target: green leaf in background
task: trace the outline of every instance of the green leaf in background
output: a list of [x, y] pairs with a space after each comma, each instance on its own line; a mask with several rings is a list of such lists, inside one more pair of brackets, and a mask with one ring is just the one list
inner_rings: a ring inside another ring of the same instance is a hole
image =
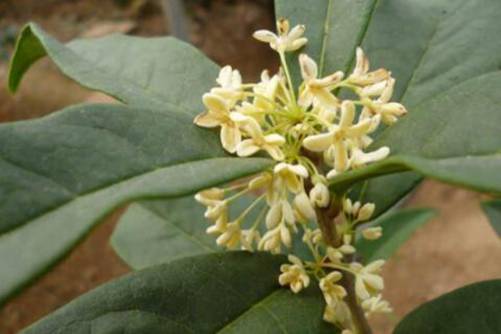
[[[112, 246], [119, 256], [132, 268], [136, 270], [182, 258], [196, 255], [210, 253], [223, 250], [217, 247], [215, 237], [206, 234], [206, 230], [209, 225], [204, 216], [205, 208], [194, 200], [193, 195], [185, 197], [165, 200], [150, 200], [132, 204], [122, 216], [112, 236]], [[230, 207], [230, 217], [236, 217], [251, 204], [255, 197], [251, 196], [243, 196], [240, 200], [234, 201]], [[304, 259], [311, 257], [311, 253], [300, 239], [299, 234], [294, 234], [293, 239], [293, 244], [290, 252], [299, 256]], [[246, 217], [246, 222], [254, 222], [261, 210], [259, 205], [255, 210], [251, 211]]]
[[409, 314], [400, 322], [395, 330], [394, 334], [421, 334], [425, 333], [442, 334], [471, 334], [475, 333], [488, 334], [496, 334], [501, 332], [501, 318], [499, 315], [499, 306], [501, 303], [501, 280], [493, 280], [472, 284], [467, 286], [453, 291], [420, 306]]
[[501, 237], [501, 200], [493, 200], [491, 201], [486, 201], [482, 203], [482, 208], [487, 216], [491, 225], [499, 237]]
[[[388, 0], [384, 1], [362, 0], [314, 0], [298, 1], [276, 0], [277, 16], [289, 18], [293, 24], [305, 23], [309, 41], [304, 51], [323, 64], [323, 75], [338, 70], [348, 70], [353, 61], [355, 47], [361, 44], [368, 55], [373, 68], [384, 67], [390, 69], [397, 80], [395, 99], [400, 100], [410, 109], [409, 115], [397, 125], [386, 130], [373, 147], [389, 145], [393, 153], [412, 154], [428, 158], [446, 158], [473, 155], [489, 155], [499, 153], [501, 149], [499, 142], [501, 126], [498, 97], [492, 104], [488, 101], [501, 87], [501, 82], [497, 74], [485, 75], [492, 72], [497, 72], [501, 63], [501, 44], [487, 42], [496, 39], [501, 33], [498, 19], [501, 15], [501, 2], [494, 0], [469, 1], [433, 0]], [[378, 213], [384, 212], [411, 190], [421, 180], [419, 175], [407, 172], [371, 180], [366, 187], [365, 199], [376, 204]], [[483, 157], [497, 168], [497, 158]], [[465, 160], [469, 171], [475, 171], [473, 164]], [[438, 164], [431, 161], [426, 166], [427, 170]], [[386, 196], [381, 196], [380, 190], [384, 185]], [[450, 137], [455, 132], [447, 131], [442, 130], [463, 130]], [[459, 99], [464, 93], [468, 98]], [[467, 123], [473, 117], [474, 123]], [[401, 170], [408, 170], [401, 164]], [[485, 135], [477, 136], [485, 130]]]
[[380, 259], [389, 259], [411, 236], [414, 232], [430, 220], [435, 214], [434, 210], [426, 209], [407, 209], [394, 212], [379, 217], [371, 226], [381, 226], [383, 229], [383, 236], [376, 240], [366, 240], [361, 238], [357, 242], [357, 250], [366, 263]]
[[35, 24], [29, 24], [23, 30], [17, 43], [16, 51], [11, 62], [9, 81], [9, 87], [13, 92], [17, 89], [24, 74], [34, 62], [47, 54], [63, 73], [85, 87], [106, 93], [128, 104], [146, 108], [169, 110], [173, 107], [186, 110], [193, 115], [203, 110], [201, 96], [213, 86], [218, 72], [218, 67], [198, 50], [185, 43], [170, 37], [150, 38], [133, 37], [115, 34], [100, 38], [76, 40], [65, 45], [51, 37]]
[[145, 201], [131, 205], [122, 216], [112, 236], [111, 242], [114, 249], [125, 262], [134, 269], [142, 269], [147, 267], [164, 263], [180, 258], [219, 251], [214, 237], [207, 235], [205, 231], [208, 225], [204, 217], [204, 207], [195, 201], [192, 195], [182, 198], [167, 200], [157, 200]]
[[23, 333], [51, 334], [66, 333], [120, 333], [124, 332], [139, 333], [240, 333], [292, 333], [303, 334], [338, 333], [336, 329], [322, 320], [324, 302], [318, 288], [313, 287], [295, 295], [287, 289], [278, 286], [279, 265], [287, 260], [283, 257], [261, 253], [253, 254], [242, 252], [228, 252], [223, 254], [213, 254], [187, 258], [133, 273], [102, 286], [84, 295], [28, 328]]
[[81, 105], [40, 119], [0, 125], [0, 140], [3, 144], [0, 148], [0, 230], [5, 233], [0, 236], [0, 266], [10, 269], [0, 271], [0, 300], [4, 300], [9, 295], [45, 270], [62, 256], [108, 213], [122, 204], [135, 199], [182, 196], [218, 184], [258, 172], [270, 165], [270, 160], [259, 158], [244, 159], [227, 157], [221, 148], [218, 136], [210, 131], [200, 129], [192, 124], [192, 116], [185, 113], [173, 111], [169, 113], [111, 105]]

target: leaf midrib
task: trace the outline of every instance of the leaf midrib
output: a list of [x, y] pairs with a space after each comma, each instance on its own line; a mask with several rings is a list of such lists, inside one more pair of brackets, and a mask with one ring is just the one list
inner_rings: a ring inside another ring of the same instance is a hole
[[[142, 173], [133, 175], [122, 179], [119, 181], [114, 181], [88, 191], [78, 194], [67, 201], [63, 201], [55, 205], [49, 209], [35, 215], [29, 217], [24, 220], [21, 224], [17, 224], [1, 232], [2, 234], [7, 233], [23, 226], [27, 224], [31, 221], [36, 220], [73, 202], [83, 197], [87, 197], [99, 192], [110, 188], [116, 186], [126, 183], [132, 180], [137, 178], [141, 178], [150, 174], [162, 170], [168, 170], [169, 168], [178, 167], [189, 164], [193, 163], [213, 160], [226, 159], [233, 159], [226, 157], [219, 157], [215, 158], [209, 158], [189, 160], [180, 162], [174, 162], [173, 164], [161, 167], [154, 168]], [[185, 195], [181, 193], [175, 196], [180, 196]], [[171, 196], [166, 196], [166, 198], [173, 197]]]

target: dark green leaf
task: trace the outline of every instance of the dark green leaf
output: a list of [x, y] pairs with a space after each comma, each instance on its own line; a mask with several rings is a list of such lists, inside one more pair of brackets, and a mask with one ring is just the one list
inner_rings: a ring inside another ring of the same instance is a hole
[[474, 333], [491, 334], [496, 334], [501, 332], [501, 318], [499, 315], [499, 306], [501, 303], [501, 280], [493, 280], [473, 284], [456, 290], [424, 304], [413, 311], [402, 320], [398, 325], [394, 333], [397, 334], [420, 334], [424, 333], [443, 334], [470, 334]]
[[491, 201], [487, 201], [482, 203], [482, 207], [489, 220], [490, 221], [491, 225], [496, 232], [499, 237], [501, 237], [501, 200], [493, 200]]
[[227, 252], [223, 254], [204, 255], [180, 260], [134, 273], [91, 291], [30, 327], [24, 333], [50, 334], [67, 333], [208, 333], [302, 333], [338, 333], [336, 329], [322, 320], [324, 302], [319, 290], [315, 286], [297, 295], [278, 285], [279, 266], [287, 259], [262, 253]]
[[200, 129], [192, 124], [192, 116], [173, 111], [168, 113], [108, 105], [84, 105], [71, 108], [41, 119], [0, 125], [0, 140], [3, 144], [0, 148], [0, 231], [7, 232], [0, 237], [0, 266], [10, 269], [0, 271], [0, 301], [28, 281], [45, 270], [77, 242], [105, 215], [118, 206], [134, 199], [164, 197], [178, 197], [237, 178], [258, 172], [269, 165], [270, 160], [258, 158], [246, 159], [227, 157], [222, 150], [217, 136], [210, 131]]
[[65, 45], [51, 37], [35, 24], [29, 24], [22, 31], [11, 63], [9, 86], [12, 91], [16, 91], [24, 74], [34, 62], [47, 54], [63, 73], [87, 88], [104, 92], [128, 104], [165, 110], [169, 110], [173, 107], [185, 109], [194, 115], [203, 109], [200, 96], [209, 89], [217, 76], [218, 67], [199, 51], [191, 46], [173, 38], [144, 38], [127, 36], [116, 34], [97, 39], [77, 40]]
[[380, 217], [370, 226], [381, 226], [383, 229], [383, 236], [379, 239], [371, 241], [361, 238], [357, 242], [357, 250], [366, 262], [370, 262], [379, 259], [387, 259], [400, 248], [401, 245], [406, 242], [415, 231], [431, 219], [435, 214], [433, 210], [425, 209], [409, 209], [389, 213], [389, 214]]

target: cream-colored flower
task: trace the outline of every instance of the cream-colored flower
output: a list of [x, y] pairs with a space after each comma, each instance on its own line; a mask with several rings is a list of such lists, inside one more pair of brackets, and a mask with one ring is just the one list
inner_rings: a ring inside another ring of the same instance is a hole
[[257, 108], [261, 110], [268, 110], [273, 109], [273, 102], [278, 94], [280, 94], [280, 83], [283, 79], [281, 76], [277, 75], [270, 76], [267, 70], [264, 70], [261, 74], [261, 81], [254, 86], [253, 91], [256, 95], [253, 101], [253, 105]]
[[195, 195], [195, 200], [206, 206], [207, 208], [204, 214], [205, 218], [215, 221], [219, 219], [221, 216], [225, 215], [227, 216], [228, 209], [227, 205], [228, 203], [224, 199], [224, 190], [217, 188], [211, 188], [200, 192]]
[[349, 216], [356, 222], [361, 222], [369, 220], [372, 216], [374, 212], [375, 208], [375, 203], [365, 203], [363, 206], [359, 201], [352, 203], [351, 199], [347, 198], [343, 201], [343, 211]]
[[355, 290], [356, 294], [361, 300], [365, 300], [378, 293], [384, 288], [384, 283], [383, 279], [380, 275], [381, 269], [385, 262], [384, 260], [377, 260], [370, 263], [364, 267], [364, 266], [359, 263], [355, 262], [349, 265], [356, 274], [355, 285]]
[[329, 260], [333, 263], [341, 263], [342, 258], [343, 260], [344, 255], [339, 249], [332, 247], [328, 246], [326, 250], [326, 254]]
[[366, 228], [361, 231], [362, 236], [367, 240], [375, 240], [379, 239], [382, 235], [382, 227], [380, 226], [376, 226], [378, 227], [372, 227]]
[[305, 29], [305, 25], [298, 25], [294, 27], [290, 30], [289, 21], [285, 19], [281, 19], [277, 21], [277, 27], [278, 35], [270, 31], [266, 30], [259, 30], [254, 33], [253, 36], [256, 39], [263, 42], [269, 43], [270, 47], [280, 53], [297, 50], [303, 46], [307, 43], [307, 38], [303, 37]]
[[378, 295], [370, 298], [363, 301], [362, 301], [361, 305], [363, 309], [365, 312], [365, 316], [368, 317], [373, 314], [376, 313], [390, 313], [393, 311], [388, 301], [382, 299], [382, 295], [380, 294]]
[[365, 203], [360, 209], [357, 214], [356, 219], [361, 222], [369, 220], [372, 216], [374, 212], [375, 208], [375, 204], [373, 203]]
[[219, 188], [214, 187], [198, 192], [195, 196], [195, 200], [196, 200], [200, 203], [206, 206], [212, 206], [218, 204], [224, 197], [224, 190]]
[[254, 244], [260, 243], [259, 242], [261, 238], [259, 231], [258, 231], [254, 229], [249, 229], [247, 230], [242, 230], [241, 234], [241, 238], [240, 242], [243, 250], [252, 251], [254, 251]]
[[267, 187], [271, 186], [273, 179], [273, 178], [272, 174], [268, 172], [263, 172], [265, 173], [262, 173], [250, 180], [248, 184], [248, 188], [252, 190], [256, 190]]
[[270, 208], [267, 214], [265, 219], [267, 228], [270, 229], [274, 228], [282, 222], [286, 221], [285, 222], [291, 225], [295, 223], [294, 213], [292, 207], [286, 198], [281, 198], [283, 199], [278, 200], [271, 204]]
[[303, 264], [301, 260], [295, 256], [289, 255], [288, 259], [292, 264], [283, 264], [280, 269], [282, 273], [279, 277], [279, 282], [281, 286], [289, 285], [291, 289], [294, 293], [298, 293], [303, 289], [309, 286], [310, 280], [309, 276], [306, 272]]
[[342, 278], [342, 274], [337, 271], [333, 271], [326, 276], [321, 279], [319, 283], [319, 286], [324, 296], [325, 301], [328, 305], [333, 306], [341, 301], [347, 294], [346, 290], [340, 285], [336, 283]]
[[277, 226], [277, 227], [271, 230], [269, 230], [265, 233], [261, 239], [258, 244], [258, 248], [259, 250], [271, 252], [272, 254], [276, 254], [280, 253], [281, 249], [282, 240], [281, 237], [281, 226]]
[[384, 69], [379, 69], [375, 71], [369, 72], [369, 62], [362, 49], [359, 46], [356, 51], [356, 62], [355, 67], [352, 73], [348, 78], [348, 82], [357, 85], [364, 86], [373, 85], [377, 83], [385, 81], [389, 79], [391, 75], [391, 73]]
[[244, 130], [252, 137], [242, 141], [237, 145], [236, 150], [238, 156], [243, 157], [251, 156], [261, 150], [265, 150], [274, 160], [279, 161], [284, 160], [284, 155], [280, 147], [285, 143], [285, 138], [278, 134], [274, 134], [264, 135], [260, 126], [254, 119], [248, 119], [243, 126]]
[[306, 228], [302, 238], [303, 242], [308, 243], [312, 243], [310, 244], [315, 245], [319, 244], [323, 242], [323, 238], [321, 230], [317, 228], [318, 229], [313, 230]]
[[289, 191], [295, 194], [303, 191], [303, 184], [302, 179], [307, 178], [309, 174], [307, 170], [304, 166], [300, 165], [294, 165], [282, 162], [277, 164], [274, 168], [274, 173], [277, 177], [279, 182], [283, 182]]
[[[351, 321], [351, 314], [349, 308], [345, 302], [339, 302], [332, 306], [326, 305], [324, 310], [323, 319], [327, 322], [331, 323], [338, 326], [344, 324], [348, 325]], [[346, 330], [341, 333], [345, 334], [345, 331], [349, 331], [346, 333], [352, 334], [351, 330]]]
[[388, 125], [394, 124], [398, 119], [400, 117], [406, 114], [407, 110], [402, 104], [395, 102], [390, 102], [394, 90], [395, 80], [394, 78], [390, 78], [384, 82], [385, 86], [381, 93], [380, 97], [374, 101], [370, 101], [363, 109], [361, 114], [361, 118], [371, 117], [374, 115], [380, 115], [382, 122]]
[[297, 233], [297, 229], [295, 225], [285, 220], [281, 220], [278, 226], [268, 230], [264, 235], [260, 241], [258, 245], [258, 249], [263, 250], [269, 251], [273, 253], [279, 253], [281, 249], [282, 244], [289, 248], [292, 246], [291, 228]]
[[220, 139], [223, 147], [230, 153], [235, 153], [238, 145], [241, 141], [241, 132], [238, 124], [234, 120], [235, 116], [242, 118], [246, 116], [230, 111], [229, 106], [225, 99], [215, 94], [208, 93], [203, 95], [203, 102], [207, 109], [209, 110], [199, 115], [194, 119], [194, 123], [199, 126], [210, 128], [221, 126]]
[[366, 134], [371, 130], [371, 125], [372, 121], [369, 119], [361, 120], [355, 124], [353, 124], [355, 116], [355, 106], [353, 102], [347, 100], [342, 103], [341, 110], [341, 118], [339, 124], [332, 125], [329, 132], [307, 137], [303, 142], [303, 146], [307, 149], [314, 152], [321, 152], [325, 151], [331, 147], [333, 147], [335, 156], [334, 159], [334, 168], [337, 173], [345, 171], [349, 168], [348, 146], [350, 139], [357, 139]]
[[310, 191], [309, 196], [311, 203], [315, 206], [320, 208], [324, 208], [328, 206], [330, 202], [330, 195], [328, 187], [322, 182], [318, 181]]
[[241, 237], [241, 230], [239, 221], [235, 221], [226, 225], [225, 231], [216, 239], [216, 243], [220, 246], [223, 246], [232, 249], [236, 248], [239, 245]]
[[304, 108], [308, 108], [312, 105], [319, 106], [330, 111], [335, 111], [339, 105], [339, 100], [330, 92], [334, 85], [338, 83], [343, 79], [344, 73], [340, 71], [336, 72], [333, 74], [323, 78], [318, 79], [318, 67], [314, 60], [309, 57], [305, 54], [300, 54], [299, 59], [302, 77], [304, 81], [304, 86], [299, 97], [298, 104]]
[[215, 219], [213, 224], [206, 229], [206, 233], [211, 235], [212, 234], [218, 235], [223, 233], [226, 231], [228, 222], [228, 214], [229, 213], [225, 212], [224, 213], [220, 215], [217, 219]]
[[350, 161], [350, 165], [352, 168], [356, 168], [364, 166], [370, 163], [376, 162], [385, 159], [390, 153], [390, 149], [385, 146], [374, 151], [367, 153], [364, 152], [360, 149], [356, 148], [352, 149], [351, 154]]
[[316, 218], [316, 214], [314, 209], [308, 197], [305, 192], [301, 192], [295, 196], [293, 203], [295, 211], [298, 215], [299, 220], [302, 221], [315, 220]]
[[220, 69], [219, 75], [216, 81], [221, 87], [214, 87], [211, 91], [211, 93], [219, 95], [227, 101], [232, 101], [229, 103], [231, 108], [237, 101], [243, 97], [242, 78], [240, 72], [228, 65]]

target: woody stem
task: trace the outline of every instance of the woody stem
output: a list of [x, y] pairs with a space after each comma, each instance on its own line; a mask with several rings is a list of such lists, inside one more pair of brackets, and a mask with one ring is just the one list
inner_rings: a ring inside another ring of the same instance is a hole
[[[355, 334], [372, 334], [372, 332], [363, 311], [356, 298], [355, 285], [355, 278], [353, 274], [345, 273], [340, 283], [345, 289], [347, 293], [345, 301], [349, 307], [352, 318]], [[336, 248], [340, 246], [342, 242], [342, 238], [338, 235], [335, 224], [335, 219], [339, 214], [342, 209], [342, 204], [334, 199], [327, 208], [317, 208], [316, 212], [319, 226], [322, 232], [323, 237], [327, 245]]]

